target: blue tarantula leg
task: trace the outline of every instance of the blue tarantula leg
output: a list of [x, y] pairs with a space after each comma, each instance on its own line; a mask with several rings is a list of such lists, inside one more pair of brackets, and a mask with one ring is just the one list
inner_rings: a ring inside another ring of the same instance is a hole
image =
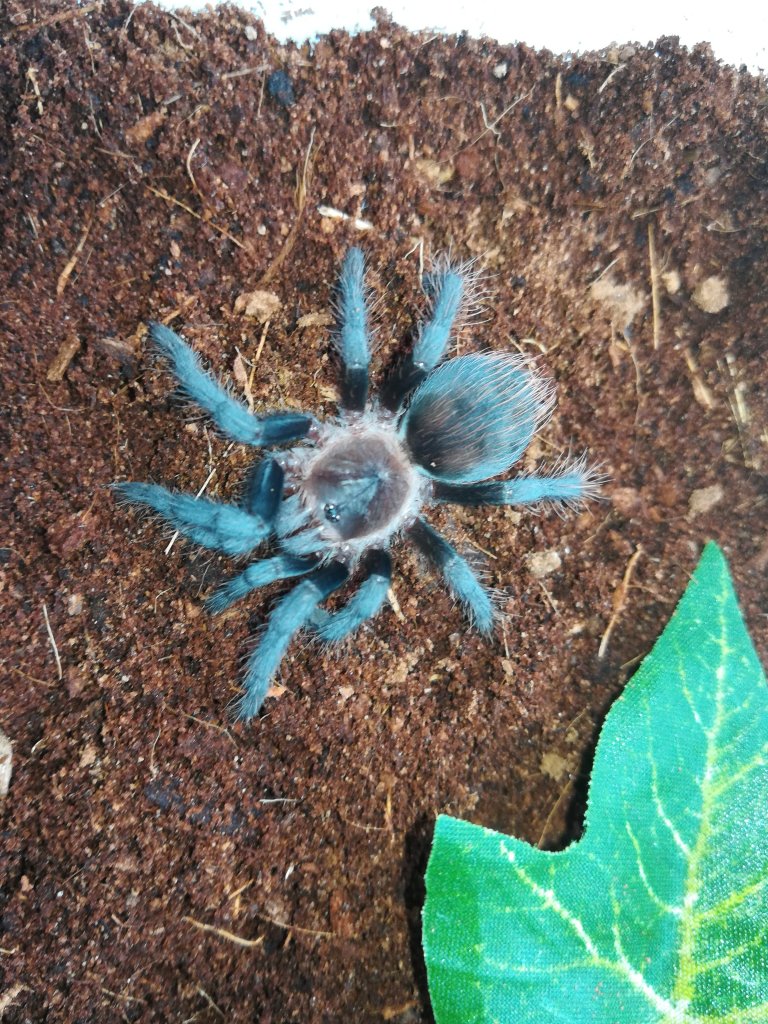
[[475, 626], [481, 632], [487, 634], [492, 631], [495, 615], [494, 607], [489, 594], [469, 564], [440, 533], [435, 530], [423, 520], [419, 519], [409, 529], [408, 534], [416, 544], [442, 572], [452, 594], [461, 604]]
[[205, 601], [208, 610], [213, 613], [221, 612], [252, 591], [278, 581], [302, 575], [317, 567], [318, 563], [316, 559], [304, 559], [281, 555], [250, 564], [243, 572], [226, 582]]
[[340, 562], [333, 562], [295, 586], [295, 588], [279, 601], [273, 610], [258, 645], [250, 656], [244, 681], [245, 692], [237, 705], [237, 717], [246, 720], [257, 714], [263, 703], [272, 680], [292, 638], [300, 629], [309, 623], [317, 604], [340, 586], [348, 576], [348, 571]]
[[345, 606], [334, 612], [318, 608], [312, 617], [312, 624], [321, 640], [328, 642], [340, 641], [355, 631], [358, 627], [378, 613], [385, 599], [391, 581], [392, 561], [388, 552], [381, 550], [370, 551], [364, 570], [367, 576]]
[[434, 496], [441, 502], [463, 505], [529, 505], [543, 502], [570, 507], [579, 507], [584, 501], [598, 496], [603, 479], [597, 469], [587, 466], [585, 459], [581, 458], [559, 471], [555, 470], [548, 476], [525, 476], [509, 481], [491, 481], [474, 484], [458, 485], [435, 483]]
[[246, 478], [241, 503], [243, 509], [250, 514], [262, 518], [265, 522], [274, 523], [282, 497], [284, 474], [283, 468], [272, 458], [266, 458], [250, 470]]
[[363, 411], [367, 400], [369, 377], [369, 367], [368, 318], [364, 284], [364, 257], [360, 248], [351, 248], [344, 259], [339, 280], [338, 299], [338, 313], [339, 327], [338, 344], [344, 367], [344, 374], [341, 387], [341, 399], [343, 407], [351, 411]]
[[203, 367], [197, 354], [174, 332], [162, 324], [151, 322], [148, 330], [153, 341], [169, 362], [183, 394], [207, 412], [219, 429], [236, 441], [253, 446], [269, 446], [306, 437], [313, 422], [312, 417], [294, 413], [277, 413], [261, 418], [252, 415], [244, 404], [232, 397]]
[[154, 484], [130, 482], [116, 485], [114, 489], [128, 502], [149, 506], [184, 536], [204, 547], [234, 556], [249, 552], [270, 534], [272, 527], [270, 523], [235, 506], [220, 503], [186, 494], [175, 493]]
[[451, 330], [461, 307], [464, 294], [464, 275], [458, 270], [446, 265], [425, 276], [425, 289], [432, 302], [431, 318], [423, 325], [411, 354], [389, 382], [384, 386], [383, 405], [392, 411], [398, 409], [410, 393], [419, 385], [442, 358], [449, 342]]

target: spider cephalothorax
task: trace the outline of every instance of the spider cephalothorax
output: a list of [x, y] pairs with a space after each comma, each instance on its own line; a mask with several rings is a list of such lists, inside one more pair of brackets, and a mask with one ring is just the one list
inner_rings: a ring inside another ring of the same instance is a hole
[[[338, 290], [338, 347], [343, 365], [341, 414], [334, 422], [319, 423], [311, 415], [282, 412], [258, 418], [225, 390], [202, 367], [196, 355], [177, 334], [157, 322], [150, 325], [151, 338], [167, 358], [184, 394], [206, 411], [225, 434], [244, 444], [267, 449], [298, 442], [297, 446], [268, 452], [249, 472], [240, 505], [226, 505], [142, 483], [123, 483], [116, 488], [128, 501], [148, 505], [193, 542], [233, 556], [244, 555], [274, 536], [275, 554], [254, 562], [209, 597], [208, 609], [218, 612], [256, 588], [287, 578], [304, 577], [274, 608], [259, 642], [249, 658], [238, 715], [246, 720], [258, 713], [292, 636], [305, 627], [327, 642], [341, 641], [381, 609], [392, 577], [389, 548], [394, 537], [405, 534], [433, 562], [478, 629], [490, 633], [496, 614], [492, 598], [469, 563], [423, 517], [424, 510], [439, 502], [475, 505], [554, 503], [573, 506], [595, 493], [597, 477], [582, 458], [546, 474], [494, 481], [518, 460], [553, 407], [552, 388], [519, 356], [507, 353], [473, 353], [442, 362], [455, 321], [466, 301], [467, 270], [442, 262], [425, 280], [432, 313], [420, 331], [410, 357], [388, 383], [379, 402], [368, 401], [369, 333], [362, 252], [351, 248], [344, 260]], [[344, 606], [330, 613], [319, 605], [354, 572], [361, 583]]]

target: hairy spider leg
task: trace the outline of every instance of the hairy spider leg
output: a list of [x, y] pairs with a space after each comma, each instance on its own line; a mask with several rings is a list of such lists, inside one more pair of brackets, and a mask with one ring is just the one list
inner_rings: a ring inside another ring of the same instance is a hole
[[203, 367], [197, 354], [174, 332], [162, 324], [151, 322], [148, 331], [154, 343], [169, 362], [183, 394], [207, 412], [220, 430], [237, 442], [259, 447], [299, 440], [306, 437], [314, 421], [309, 415], [291, 413], [277, 413], [261, 418], [254, 416], [243, 403], [233, 398]]
[[295, 586], [293, 590], [279, 601], [271, 613], [258, 645], [249, 657], [244, 683], [245, 692], [237, 704], [237, 717], [247, 721], [258, 713], [266, 696], [271, 681], [294, 635], [303, 627], [308, 625], [319, 602], [326, 598], [348, 578], [348, 571], [340, 562], [332, 562]]
[[113, 487], [127, 502], [149, 506], [183, 535], [203, 547], [221, 551], [232, 556], [248, 553], [272, 532], [273, 524], [236, 506], [219, 503], [187, 494], [175, 493], [157, 485], [146, 483], [128, 482]]
[[305, 529], [310, 519], [310, 513], [302, 497], [298, 492], [286, 497], [281, 503], [275, 521], [275, 529], [281, 548], [293, 556], [300, 557], [313, 555], [327, 545], [323, 538], [323, 528], [319, 526], [309, 529]]
[[582, 460], [566, 471], [548, 476], [530, 476], [508, 481], [494, 481], [465, 485], [456, 485], [436, 483], [433, 495], [441, 502], [472, 506], [491, 505], [529, 505], [541, 502], [547, 502], [569, 506], [577, 506], [583, 501], [597, 494], [599, 482], [593, 470], [587, 468]]
[[267, 457], [253, 467], [248, 472], [242, 494], [241, 507], [251, 515], [257, 516], [270, 523], [274, 523], [282, 498], [284, 478], [284, 470], [274, 459]]
[[343, 377], [341, 385], [341, 405], [351, 411], [362, 412], [366, 405], [369, 382], [369, 362], [368, 315], [364, 283], [364, 257], [360, 248], [351, 248], [345, 256], [340, 274], [338, 290], [338, 318], [339, 324], [338, 345], [343, 365]]
[[444, 537], [422, 519], [417, 519], [408, 531], [409, 535], [419, 548], [440, 570], [447, 583], [452, 594], [461, 604], [475, 626], [481, 632], [487, 634], [492, 631], [495, 615], [495, 611], [489, 594], [469, 564]]
[[317, 559], [305, 559], [282, 555], [255, 562], [248, 566], [243, 572], [229, 580], [213, 593], [205, 602], [207, 609], [213, 613], [220, 613], [252, 591], [278, 581], [297, 577], [309, 572], [319, 565]]
[[414, 461], [433, 479], [447, 483], [472, 483], [505, 473], [528, 447], [535, 431], [551, 411], [552, 397], [549, 383], [531, 372], [520, 357], [506, 353], [476, 353], [451, 359], [434, 370], [416, 391], [400, 424], [399, 433]]
[[364, 570], [366, 574], [358, 589], [344, 606], [332, 613], [318, 607], [312, 617], [312, 625], [320, 639], [326, 642], [333, 643], [343, 640], [379, 612], [387, 594], [391, 581], [392, 561], [388, 552], [381, 550], [374, 550], [369, 553]]
[[412, 352], [385, 386], [382, 399], [383, 406], [391, 411], [398, 410], [412, 391], [421, 384], [442, 359], [448, 344], [452, 327], [461, 308], [464, 291], [464, 277], [456, 270], [448, 267], [428, 274], [425, 280], [426, 290], [432, 301], [431, 318], [422, 326]]

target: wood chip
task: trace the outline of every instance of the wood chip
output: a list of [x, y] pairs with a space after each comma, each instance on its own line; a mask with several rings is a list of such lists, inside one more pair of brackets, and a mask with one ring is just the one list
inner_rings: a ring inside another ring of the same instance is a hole
[[261, 290], [241, 293], [235, 300], [234, 312], [256, 320], [262, 324], [271, 319], [278, 313], [281, 308], [282, 304], [278, 296], [273, 292]]
[[334, 318], [329, 312], [314, 312], [306, 314], [299, 319], [297, 323], [297, 328], [302, 329], [313, 327], [328, 327], [334, 325]]
[[63, 378], [72, 360], [79, 350], [81, 345], [80, 339], [75, 335], [71, 335], [63, 341], [49, 367], [45, 378], [50, 382], [60, 382]]
[[710, 486], [694, 490], [690, 496], [689, 503], [688, 518], [691, 519], [697, 516], [708, 512], [723, 500], [724, 496], [724, 490], [720, 484], [715, 484]]
[[12, 771], [12, 743], [4, 732], [0, 729], [0, 801], [6, 796], [9, 790]]

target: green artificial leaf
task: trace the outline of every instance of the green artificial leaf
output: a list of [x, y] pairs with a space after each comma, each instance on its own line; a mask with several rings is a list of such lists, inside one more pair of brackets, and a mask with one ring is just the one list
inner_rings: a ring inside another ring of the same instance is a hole
[[709, 543], [671, 622], [606, 718], [596, 753], [584, 837], [562, 853], [543, 852], [513, 838], [442, 815], [438, 820], [428, 868], [423, 940], [430, 992], [437, 1024], [549, 1024], [755, 1024], [768, 1021], [768, 688], [739, 611], [723, 554]]

